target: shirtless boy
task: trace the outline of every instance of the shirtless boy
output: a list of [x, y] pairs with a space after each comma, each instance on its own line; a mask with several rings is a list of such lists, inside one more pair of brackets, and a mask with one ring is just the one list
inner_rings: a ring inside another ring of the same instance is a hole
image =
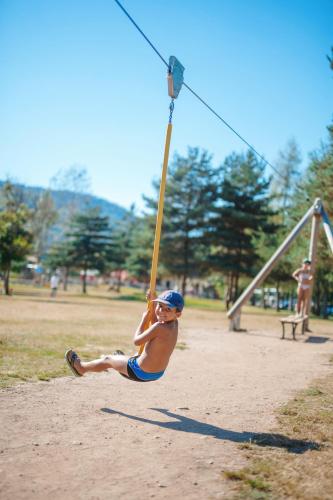
[[311, 261], [308, 259], [304, 259], [303, 266], [295, 271], [292, 276], [298, 282], [297, 297], [298, 295], [297, 306], [297, 313], [299, 316], [305, 314], [308, 300], [309, 296], [310, 287], [310, 283], [312, 279], [311, 268]]
[[152, 324], [148, 329], [144, 330], [144, 326], [147, 320], [148, 314], [147, 310], [143, 315], [141, 321], [134, 335], [134, 345], [138, 347], [144, 345], [142, 353], [131, 357], [117, 354], [104, 356], [99, 359], [88, 362], [82, 362], [74, 350], [68, 350], [64, 356], [70, 368], [76, 376], [81, 376], [88, 372], [99, 372], [107, 370], [111, 368], [132, 380], [144, 382], [156, 380], [160, 378], [164, 373], [176, 344], [178, 335], [178, 319], [181, 315], [184, 305], [184, 301], [182, 295], [178, 292], [173, 290], [169, 290], [164, 292], [157, 298], [153, 300], [156, 304], [153, 314]]

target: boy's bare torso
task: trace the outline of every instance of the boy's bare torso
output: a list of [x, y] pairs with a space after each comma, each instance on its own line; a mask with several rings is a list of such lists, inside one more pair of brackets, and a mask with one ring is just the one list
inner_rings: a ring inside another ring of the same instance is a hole
[[139, 366], [146, 372], [157, 372], [165, 370], [168, 364], [171, 355], [176, 345], [178, 334], [178, 321], [176, 320], [166, 323], [158, 323], [156, 326], [156, 336], [147, 342], [142, 353], [138, 359]]

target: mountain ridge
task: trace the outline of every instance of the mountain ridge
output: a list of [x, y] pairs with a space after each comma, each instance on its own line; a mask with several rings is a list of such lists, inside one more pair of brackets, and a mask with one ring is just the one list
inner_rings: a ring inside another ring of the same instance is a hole
[[[17, 182], [12, 182], [13, 185], [21, 189], [24, 197], [24, 202], [31, 207], [34, 200], [40, 197], [44, 192], [48, 192], [51, 194], [56, 210], [60, 211], [71, 203], [76, 202], [78, 211], [88, 208], [100, 207], [102, 215], [109, 217], [111, 223], [116, 222], [124, 218], [128, 211], [128, 210], [118, 204], [88, 193], [79, 193], [68, 190], [60, 190], [45, 188], [38, 186], [31, 186]], [[0, 190], [7, 181], [0, 180]]]

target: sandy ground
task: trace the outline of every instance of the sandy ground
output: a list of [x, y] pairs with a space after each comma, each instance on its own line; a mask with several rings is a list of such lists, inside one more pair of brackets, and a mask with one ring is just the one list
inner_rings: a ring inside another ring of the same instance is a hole
[[212, 320], [200, 325], [200, 312], [190, 313], [183, 323], [180, 340], [186, 343], [188, 349], [175, 351], [165, 376], [157, 382], [143, 384], [127, 381], [115, 373], [94, 374], [78, 379], [70, 376], [48, 382], [24, 384], [1, 391], [0, 495], [2, 499], [94, 499], [165, 498], [204, 499], [229, 498], [232, 484], [223, 477], [222, 470], [236, 469], [246, 464], [245, 454], [240, 449], [241, 443], [254, 439], [256, 434], [273, 431], [276, 424], [274, 411], [298, 390], [308, 386], [312, 380], [331, 371], [328, 359], [333, 350], [333, 324], [319, 321], [312, 334], [298, 337], [298, 341], [280, 340], [280, 326], [276, 318], [249, 316], [245, 322], [248, 332], [229, 333], [220, 314], [212, 314]]

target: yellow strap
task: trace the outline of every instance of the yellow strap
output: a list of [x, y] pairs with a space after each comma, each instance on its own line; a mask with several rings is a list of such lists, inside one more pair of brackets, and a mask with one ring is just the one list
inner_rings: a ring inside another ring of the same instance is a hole
[[[150, 291], [151, 295], [155, 295], [158, 262], [161, 231], [163, 218], [164, 202], [164, 198], [166, 183], [167, 172], [169, 153], [171, 139], [172, 127], [172, 123], [168, 123], [166, 135], [161, 181], [160, 187], [159, 198], [156, 222], [153, 254], [150, 281]], [[147, 324], [144, 325], [144, 329], [147, 329], [151, 323], [151, 319], [153, 308], [153, 303], [148, 301], [147, 308], [150, 312], [147, 319]], [[140, 345], [139, 354], [141, 354], [144, 348], [144, 345]]]

